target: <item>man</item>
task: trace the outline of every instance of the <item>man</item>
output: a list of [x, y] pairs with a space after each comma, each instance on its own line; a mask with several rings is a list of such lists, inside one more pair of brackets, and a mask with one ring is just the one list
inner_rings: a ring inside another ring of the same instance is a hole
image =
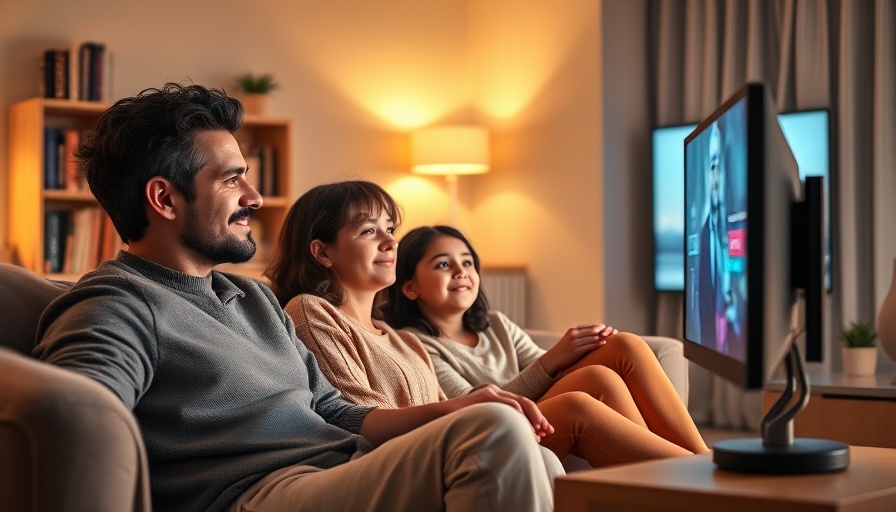
[[249, 224], [263, 200], [246, 179], [247, 166], [232, 135], [242, 123], [242, 106], [222, 93], [197, 86], [166, 85], [117, 102], [101, 117], [95, 133], [76, 153], [93, 191], [128, 248], [90, 273], [46, 310], [40, 324], [35, 354], [43, 360], [85, 374], [110, 388], [136, 415], [147, 447], [154, 508], [165, 510], [479, 510], [548, 510], [552, 507], [551, 481], [562, 469], [554, 456], [537, 445], [536, 438], [552, 430], [532, 402], [491, 387], [471, 395], [461, 410], [444, 410], [440, 417], [424, 416], [412, 408], [390, 410], [357, 406], [345, 401], [322, 375], [313, 356], [295, 336], [293, 326], [268, 288], [254, 280], [212, 270], [218, 263], [247, 261], [256, 251]]

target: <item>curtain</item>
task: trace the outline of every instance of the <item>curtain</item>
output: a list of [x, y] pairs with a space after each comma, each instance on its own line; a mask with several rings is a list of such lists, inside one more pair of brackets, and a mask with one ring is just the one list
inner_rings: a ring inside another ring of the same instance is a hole
[[[698, 122], [713, 112], [718, 105], [748, 81], [762, 81], [769, 87], [779, 111], [826, 108], [831, 110], [833, 141], [831, 191], [834, 252], [833, 292], [827, 296], [825, 307], [825, 362], [839, 368], [838, 332], [852, 321], [874, 321], [890, 283], [896, 249], [896, 2], [887, 0], [649, 0], [651, 93], [656, 126]], [[692, 365], [690, 408], [697, 422], [723, 427], [756, 429], [762, 416], [759, 393], [745, 391]], [[664, 294], [658, 302], [658, 334], [680, 337], [682, 316], [681, 294]]]

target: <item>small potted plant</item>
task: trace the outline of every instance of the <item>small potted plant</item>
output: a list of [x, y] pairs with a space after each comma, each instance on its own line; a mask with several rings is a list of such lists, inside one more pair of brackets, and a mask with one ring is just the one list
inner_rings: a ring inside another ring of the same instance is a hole
[[270, 92], [279, 87], [274, 78], [273, 74], [269, 73], [255, 74], [249, 72], [236, 76], [236, 84], [237, 88], [241, 93], [241, 99], [246, 113], [260, 115], [264, 114], [266, 111], [268, 96]]
[[844, 373], [849, 376], [868, 376], [876, 374], [877, 350], [875, 341], [877, 337], [874, 327], [871, 323], [860, 323], [852, 322], [850, 326], [841, 331], [843, 363]]

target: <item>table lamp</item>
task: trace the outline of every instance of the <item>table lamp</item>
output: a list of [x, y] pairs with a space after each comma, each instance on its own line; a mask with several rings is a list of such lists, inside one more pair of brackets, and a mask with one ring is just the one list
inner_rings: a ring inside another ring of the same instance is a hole
[[489, 171], [489, 134], [485, 128], [471, 125], [448, 125], [421, 129], [411, 135], [412, 170], [415, 174], [444, 175], [449, 189], [451, 212], [451, 226], [457, 226], [457, 181], [459, 175], [481, 174]]

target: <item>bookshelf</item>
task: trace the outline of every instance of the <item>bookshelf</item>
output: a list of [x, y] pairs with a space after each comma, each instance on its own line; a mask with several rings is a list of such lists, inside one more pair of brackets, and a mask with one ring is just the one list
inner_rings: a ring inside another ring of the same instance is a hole
[[[77, 212], [86, 210], [93, 212], [92, 219], [74, 224], [73, 234], [91, 240], [84, 244], [97, 248], [97, 253], [103, 252], [102, 231], [111, 230], [111, 224], [88, 189], [56, 184], [61, 188], [48, 188], [47, 160], [54, 154], [47, 151], [47, 127], [84, 132], [93, 128], [109, 104], [85, 101], [33, 98], [10, 105], [8, 115], [8, 237], [15, 261], [26, 268], [54, 279], [75, 280], [84, 272], [91, 269], [102, 259], [114, 256], [119, 244], [110, 249], [108, 235], [105, 246], [113, 254], [95, 254], [73, 268], [64, 265], [56, 269], [48, 264], [47, 221], [58, 211], [69, 221], [81, 216]], [[253, 235], [258, 244], [258, 252], [251, 261], [240, 265], [220, 266], [222, 270], [260, 278], [275, 243], [287, 211], [290, 206], [291, 158], [290, 148], [291, 119], [246, 115], [243, 127], [234, 135], [245, 154], [259, 152], [266, 156], [265, 171], [267, 194], [253, 224]], [[67, 241], [70, 248], [61, 254], [71, 256], [71, 241]], [[260, 168], [249, 173], [260, 177]], [[115, 233], [113, 239], [120, 242]]]

